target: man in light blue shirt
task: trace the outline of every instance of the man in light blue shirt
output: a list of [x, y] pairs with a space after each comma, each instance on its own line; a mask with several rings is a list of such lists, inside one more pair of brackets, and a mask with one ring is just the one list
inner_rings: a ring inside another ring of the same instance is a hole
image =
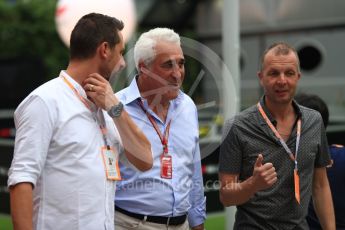
[[138, 229], [187, 229], [191, 228], [195, 230], [203, 229], [206, 213], [204, 191], [201, 170], [197, 111], [192, 99], [180, 90], [184, 77], [184, 58], [180, 43], [179, 35], [169, 28], [156, 28], [141, 35], [134, 48], [134, 57], [138, 74], [127, 88], [120, 91], [117, 95], [134, 121], [151, 142], [154, 162], [152, 169], [144, 173], [136, 171], [124, 163], [120, 163], [120, 168], [123, 180], [117, 184], [115, 204], [115, 226], [117, 230], [133, 228]]

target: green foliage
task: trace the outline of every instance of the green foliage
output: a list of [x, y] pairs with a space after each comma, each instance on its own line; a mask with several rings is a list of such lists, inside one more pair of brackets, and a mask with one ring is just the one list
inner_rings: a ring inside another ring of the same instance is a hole
[[45, 65], [47, 74], [47, 79], [54, 77], [59, 73], [60, 69], [64, 69], [68, 62], [68, 49], [61, 41], [57, 33], [55, 23], [55, 16], [56, 0], [24, 0], [10, 1], [0, 0], [0, 58], [5, 59], [21, 57], [29, 58], [34, 57], [42, 59]]
[[12, 230], [13, 228], [11, 220], [9, 215], [1, 214], [0, 215], [0, 224], [1, 230]]

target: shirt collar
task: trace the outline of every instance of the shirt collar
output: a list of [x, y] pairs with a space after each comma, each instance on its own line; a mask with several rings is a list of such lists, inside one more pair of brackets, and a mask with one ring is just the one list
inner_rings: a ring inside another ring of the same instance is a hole
[[[271, 122], [275, 127], [277, 125], [277, 121], [275, 119], [269, 111], [265, 103], [265, 95], [261, 97], [260, 102], [261, 105], [264, 111]], [[302, 117], [302, 113], [300, 108], [295, 100], [292, 100], [292, 104], [295, 112], [297, 116], [297, 118], [301, 118]], [[266, 123], [264, 119], [260, 119], [259, 121], [261, 125], [265, 125]]]
[[141, 98], [140, 92], [138, 87], [137, 82], [138, 75], [136, 75], [133, 79], [130, 84], [126, 89], [126, 95], [123, 101], [124, 104], [128, 104], [138, 99], [139, 98]]
[[91, 109], [91, 111], [95, 111], [97, 110], [97, 106], [91, 101], [88, 99], [85, 91], [83, 87], [69, 75], [68, 75], [66, 71], [62, 70], [60, 73], [60, 77], [63, 77], [73, 86], [80, 96], [84, 98], [88, 103]]
[[87, 98], [86, 92], [85, 92], [84, 88], [69, 75], [68, 75], [66, 71], [62, 70], [60, 73], [60, 77], [61, 76], [67, 79], [77, 91], [83, 98]]
[[302, 113], [300, 108], [298, 104], [294, 99], [292, 102], [292, 104], [294, 108], [294, 110], [297, 116], [297, 118], [301, 118], [302, 117]]

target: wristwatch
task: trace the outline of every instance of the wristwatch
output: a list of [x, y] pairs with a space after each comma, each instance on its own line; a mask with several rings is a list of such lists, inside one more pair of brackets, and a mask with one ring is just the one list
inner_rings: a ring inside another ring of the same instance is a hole
[[121, 114], [123, 110], [123, 105], [120, 101], [118, 104], [113, 106], [107, 111], [110, 117], [114, 118], [118, 118]]

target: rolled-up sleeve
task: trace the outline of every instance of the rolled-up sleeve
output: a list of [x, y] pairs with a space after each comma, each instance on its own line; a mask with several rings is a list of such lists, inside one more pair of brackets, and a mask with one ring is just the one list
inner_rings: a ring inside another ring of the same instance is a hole
[[44, 166], [53, 131], [53, 119], [47, 105], [39, 96], [31, 95], [24, 101], [21, 104], [16, 110], [14, 116], [16, 131], [16, 133], [13, 159], [8, 175], [8, 185], [9, 187], [22, 182], [30, 182], [35, 186], [37, 180], [41, 174], [42, 169]]

